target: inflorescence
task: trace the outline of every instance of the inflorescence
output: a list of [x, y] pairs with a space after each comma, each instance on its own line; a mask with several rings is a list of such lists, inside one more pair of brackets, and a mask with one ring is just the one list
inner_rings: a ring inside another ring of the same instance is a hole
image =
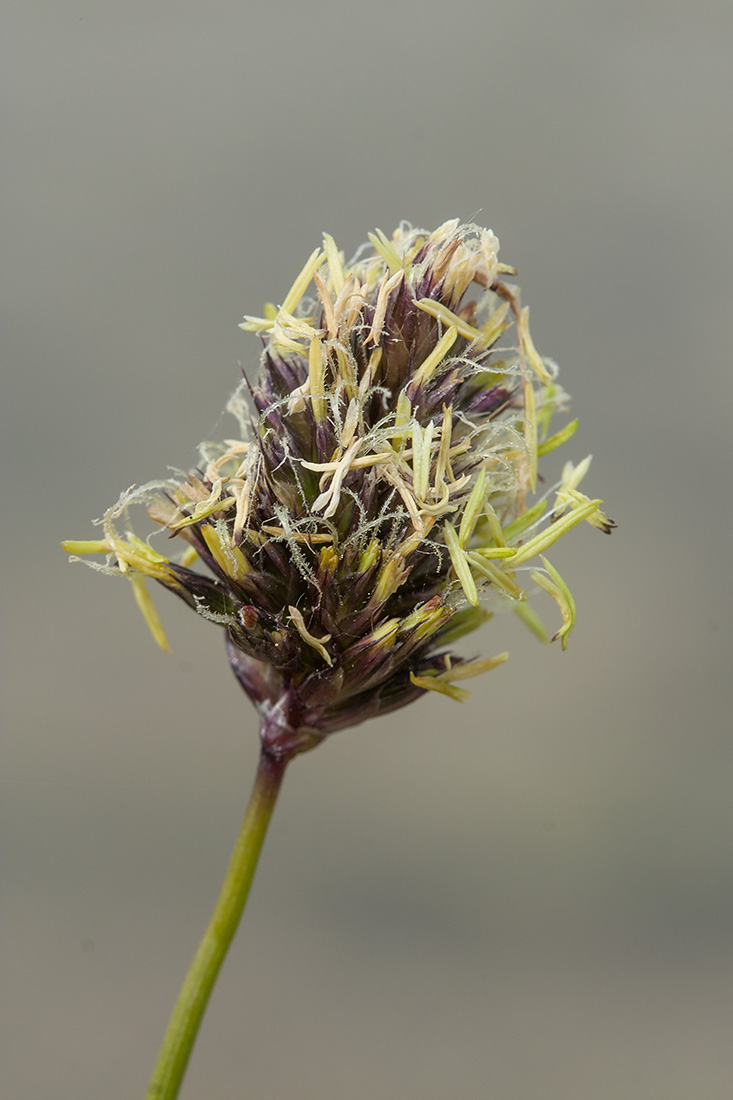
[[[232, 669], [262, 714], [264, 743], [274, 754], [287, 755], [310, 747], [335, 730], [402, 706], [430, 690], [461, 700], [469, 694], [458, 683], [500, 664], [508, 655], [466, 661], [446, 648], [490, 617], [486, 602], [507, 601], [541, 637], [544, 629], [527, 602], [526, 583], [548, 592], [558, 604], [563, 624], [554, 636], [565, 646], [576, 617], [573, 599], [562, 577], [543, 555], [559, 538], [583, 521], [607, 533], [614, 524], [578, 487], [591, 461], [565, 465], [560, 482], [535, 502], [539, 459], [572, 437], [577, 420], [550, 435], [552, 415], [567, 404], [554, 363], [538, 356], [516, 288], [502, 281], [516, 272], [497, 260], [498, 241], [491, 231], [454, 220], [428, 234], [403, 223], [390, 239], [377, 230], [348, 266], [330, 236], [313, 252], [280, 306], [266, 306], [263, 317], [246, 317], [242, 328], [260, 333], [265, 346], [255, 383], [244, 380], [228, 405], [240, 425], [237, 438], [201, 445], [200, 466], [190, 474], [129, 489], [102, 519], [102, 540], [63, 543], [71, 554], [106, 553], [97, 568], [130, 578], [139, 605], [157, 642], [168, 645], [144, 581], [151, 577], [225, 630]], [[140, 502], [163, 531], [186, 545], [177, 560], [132, 533], [128, 509]]]

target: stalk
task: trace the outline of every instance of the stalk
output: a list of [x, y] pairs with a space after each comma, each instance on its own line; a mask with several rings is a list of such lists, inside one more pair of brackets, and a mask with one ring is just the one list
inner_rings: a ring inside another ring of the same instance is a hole
[[280, 788], [288, 760], [275, 758], [262, 751], [253, 788], [222, 888], [211, 918], [181, 989], [168, 1026], [148, 1088], [145, 1100], [174, 1100], [177, 1096], [213, 986], [239, 923], [246, 902], [268, 826]]

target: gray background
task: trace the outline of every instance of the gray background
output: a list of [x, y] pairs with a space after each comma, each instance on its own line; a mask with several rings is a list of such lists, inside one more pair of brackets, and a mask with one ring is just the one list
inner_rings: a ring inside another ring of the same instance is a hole
[[402, 217], [429, 228], [456, 214], [492, 226], [519, 272], [538, 348], [558, 360], [582, 424], [567, 454], [596, 456], [587, 483], [621, 525], [611, 540], [584, 528], [552, 554], [576, 594], [580, 618], [567, 653], [541, 647], [510, 618], [494, 619], [476, 645], [486, 653], [511, 648], [511, 662], [480, 681], [466, 707], [432, 697], [393, 717], [340, 735], [291, 767], [243, 926], [216, 991], [181, 1096], [297, 1100], [726, 1100], [733, 1085], [733, 755], [730, 736], [731, 104], [731, 11], [729, 3], [392, 3], [29, 2], [5, 10], [5, 425], [2, 437], [6, 708], [2, 771], [4, 1096], [27, 1100], [119, 1100], [142, 1095], [173, 999], [218, 890], [257, 761], [256, 719], [226, 666], [219, 633], [162, 592], [157, 601], [173, 644], [170, 657], [155, 650], [125, 585], [68, 565], [58, 540], [94, 536], [90, 522], [126, 487], [193, 462], [198, 440], [233, 432], [219, 414], [243, 364], [255, 367], [257, 340], [236, 328], [241, 316], [282, 295], [325, 228], [350, 254], [374, 225], [390, 231]]

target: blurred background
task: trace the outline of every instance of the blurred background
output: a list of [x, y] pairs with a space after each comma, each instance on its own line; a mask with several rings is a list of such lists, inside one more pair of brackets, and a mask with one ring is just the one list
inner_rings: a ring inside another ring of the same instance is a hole
[[[219, 632], [162, 591], [155, 597], [173, 646], [170, 656], [155, 649], [126, 586], [67, 563], [60, 539], [96, 537], [91, 522], [127, 487], [194, 463], [199, 440], [233, 434], [234, 422], [220, 413], [244, 366], [255, 370], [259, 345], [237, 322], [283, 294], [326, 229], [349, 256], [375, 225], [389, 232], [404, 218], [430, 229], [453, 215], [492, 227], [518, 274], [539, 351], [557, 360], [581, 427], [561, 457], [596, 456], [585, 486], [620, 524], [610, 539], [584, 526], [552, 552], [578, 603], [579, 620], [567, 652], [542, 646], [511, 616], [496, 617], [474, 641], [479, 653], [511, 649], [510, 662], [483, 678], [464, 707], [439, 697], [337, 737], [291, 766], [244, 919], [200, 1034], [181, 1098], [297, 1100], [727, 1100], [733, 1083], [733, 742], [731, 738], [730, 483], [732, 245], [731, 5], [721, 2], [418, 2], [244, 4], [222, 0], [111, 4], [37, 1], [5, 7], [4, 351], [4, 735], [0, 795], [3, 895], [2, 1095], [25, 1100], [126, 1100], [143, 1094], [174, 998], [217, 894], [257, 764], [256, 717], [228, 669]], [[537, 607], [554, 624], [556, 606], [543, 596]]]

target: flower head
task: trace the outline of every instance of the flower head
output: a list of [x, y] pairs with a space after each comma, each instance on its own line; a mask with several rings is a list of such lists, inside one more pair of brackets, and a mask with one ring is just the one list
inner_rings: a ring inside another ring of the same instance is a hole
[[[613, 523], [577, 488], [589, 462], [565, 466], [560, 484], [534, 504], [539, 458], [571, 437], [578, 421], [549, 436], [552, 414], [567, 403], [553, 364], [536, 353], [517, 291], [501, 280], [514, 271], [497, 261], [498, 241], [491, 231], [451, 220], [431, 234], [403, 225], [389, 238], [377, 230], [348, 266], [327, 234], [278, 308], [267, 305], [264, 317], [246, 317], [242, 328], [260, 333], [265, 344], [257, 379], [241, 384], [228, 405], [240, 425], [237, 438], [202, 446], [200, 466], [188, 475], [131, 489], [105, 514], [103, 540], [63, 544], [71, 553], [106, 553], [105, 571], [126, 574], [156, 639], [165, 646], [165, 636], [144, 584], [147, 576], [173, 591], [204, 617], [224, 627], [233, 671], [263, 716], [263, 740], [274, 754], [287, 755], [311, 747], [329, 733], [404, 705], [431, 689], [462, 700], [467, 692], [456, 683], [500, 663], [507, 655], [470, 662], [445, 648], [489, 617], [485, 600], [510, 601], [534, 629], [542, 631], [526, 601], [525, 582], [548, 592], [558, 603], [564, 623], [555, 636], [566, 644], [576, 613], [566, 582], [541, 554], [582, 520], [608, 532]], [[186, 546], [177, 560], [130, 533], [128, 511], [133, 503], [144, 503], [154, 523]]]

